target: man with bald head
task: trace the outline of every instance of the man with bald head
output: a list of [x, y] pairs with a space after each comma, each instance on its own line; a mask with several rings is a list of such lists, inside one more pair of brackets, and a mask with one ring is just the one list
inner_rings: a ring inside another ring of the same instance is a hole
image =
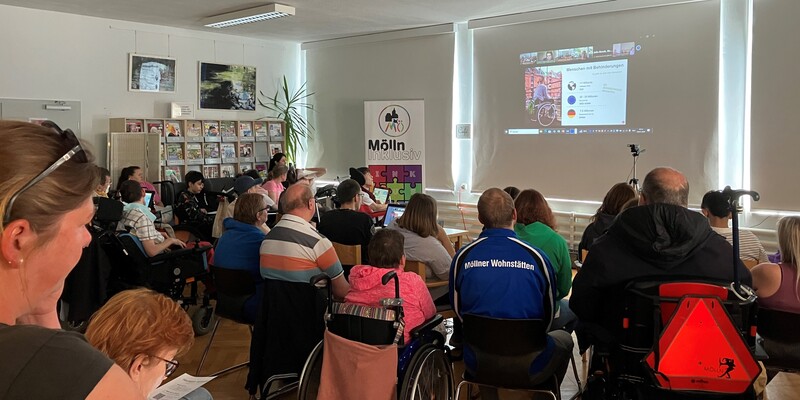
[[[490, 188], [483, 193], [478, 202], [478, 219], [485, 227], [478, 239], [461, 248], [451, 264], [450, 279], [450, 301], [459, 318], [467, 314], [509, 319], [542, 319], [549, 326], [553, 319], [556, 290], [555, 273], [544, 253], [517, 238], [513, 228], [517, 216], [513, 202], [509, 194], [498, 188]], [[571, 335], [561, 329], [547, 334], [548, 350], [540, 354], [530, 368], [532, 384], [541, 382], [555, 374], [562, 380], [573, 346]], [[465, 345], [464, 360], [467, 371], [475, 371], [476, 363], [474, 353]], [[491, 389], [484, 386], [481, 390], [482, 398], [486, 399], [497, 395]]]
[[313, 276], [323, 272], [332, 279], [333, 295], [342, 300], [349, 290], [349, 285], [343, 275], [343, 269], [330, 240], [319, 234], [309, 222], [316, 212], [316, 205], [312, 190], [307, 184], [294, 184], [282, 193], [280, 201], [285, 214], [266, 236], [260, 248], [261, 277], [268, 279], [308, 283]]
[[[579, 336], [582, 348], [592, 344], [614, 345], [622, 323], [624, 306], [623, 299], [624, 288], [628, 283], [645, 279], [657, 281], [695, 280], [710, 280], [730, 283], [733, 279], [733, 259], [731, 246], [724, 238], [713, 231], [702, 214], [688, 209], [689, 184], [684, 175], [673, 168], [659, 167], [649, 172], [644, 180], [638, 207], [627, 209], [617, 217], [606, 233], [594, 242], [582, 267], [573, 282], [570, 306], [581, 322]], [[750, 273], [738, 259], [739, 275], [744, 283], [750, 286], [752, 279]]]

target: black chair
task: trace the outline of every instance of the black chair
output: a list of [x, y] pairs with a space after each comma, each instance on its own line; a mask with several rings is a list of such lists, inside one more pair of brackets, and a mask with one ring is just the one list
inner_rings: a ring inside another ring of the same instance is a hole
[[[307, 358], [322, 339], [325, 328], [324, 318], [327, 302], [325, 293], [309, 283], [303, 282], [293, 282], [265, 279], [262, 300], [253, 333], [250, 350], [250, 367], [246, 387], [251, 396], [260, 391], [262, 400], [281, 395], [297, 387], [297, 381]], [[270, 386], [278, 380], [288, 382], [274, 393], [270, 393]]]
[[768, 381], [772, 380], [779, 372], [800, 372], [800, 336], [796, 332], [797, 327], [800, 326], [800, 314], [761, 308], [758, 314], [758, 326], [759, 344], [765, 348], [769, 358], [763, 361], [767, 370]]
[[[256, 284], [248, 271], [223, 268], [211, 264], [210, 269], [217, 292], [217, 298], [215, 308], [216, 317], [224, 318], [240, 324], [248, 325], [252, 336], [253, 321], [249, 321], [244, 312], [244, 305], [256, 292]], [[209, 340], [202, 356], [196, 372], [199, 375], [213, 341], [221, 320], [217, 318]], [[249, 361], [209, 374], [213, 376], [219, 376], [249, 365]]]
[[463, 320], [464, 344], [474, 352], [477, 367], [475, 371], [464, 371], [463, 380], [457, 387], [455, 398], [459, 398], [462, 385], [468, 385], [468, 398], [472, 398], [469, 392], [472, 385], [490, 386], [496, 388], [528, 391], [547, 395], [556, 400], [560, 400], [560, 390], [557, 376], [531, 376], [529, 372], [531, 363], [547, 346], [547, 325], [543, 320], [533, 319], [505, 319], [465, 314]]

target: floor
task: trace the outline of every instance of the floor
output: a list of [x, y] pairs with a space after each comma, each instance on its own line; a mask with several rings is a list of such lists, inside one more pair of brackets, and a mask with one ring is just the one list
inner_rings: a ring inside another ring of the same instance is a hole
[[[215, 371], [243, 362], [247, 361], [250, 341], [250, 335], [247, 327], [223, 319], [202, 371], [200, 375], [206, 375]], [[204, 386], [213, 394], [215, 400], [246, 400], [249, 396], [244, 388], [248, 369], [244, 368], [211, 381]], [[789, 374], [781, 373], [767, 386], [768, 398], [772, 400], [792, 400], [800, 398], [800, 374]], [[194, 376], [203, 351], [210, 338], [210, 334], [198, 338], [189, 353], [179, 358], [181, 365], [174, 377], [186, 372]], [[566, 400], [576, 393], [577, 387], [570, 367], [562, 386], [562, 398]], [[584, 382], [585, 370], [582, 365], [581, 358], [576, 353], [575, 358], [578, 364], [579, 375]], [[458, 362], [454, 364], [454, 372], [456, 377], [460, 377], [463, 370], [463, 363]], [[517, 396], [512, 392], [502, 394], [503, 399], [526, 398]], [[288, 394], [284, 399], [293, 399], [295, 394]], [[461, 399], [467, 399], [462, 394]]]

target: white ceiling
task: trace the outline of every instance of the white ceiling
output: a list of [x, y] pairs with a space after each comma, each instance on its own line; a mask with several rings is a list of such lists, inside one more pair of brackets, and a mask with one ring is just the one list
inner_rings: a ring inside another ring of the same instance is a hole
[[217, 0], [0, 0], [0, 4], [160, 25], [230, 34], [263, 39], [274, 39], [305, 42], [426, 26], [482, 18], [615, 0], [413, 0], [397, 1], [375, 0], [276, 0], [296, 8], [296, 16], [222, 29], [205, 28], [199, 21], [207, 17], [275, 2], [268, 0], [261, 2], [242, 0], [221, 1]]

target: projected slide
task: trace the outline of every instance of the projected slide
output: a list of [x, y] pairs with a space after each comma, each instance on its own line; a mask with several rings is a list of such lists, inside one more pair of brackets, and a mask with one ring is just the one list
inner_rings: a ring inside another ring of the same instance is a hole
[[520, 54], [519, 59], [523, 74], [525, 125], [506, 129], [507, 134], [540, 134], [561, 133], [572, 134], [595, 133], [647, 133], [652, 131], [648, 127], [629, 126], [627, 97], [628, 89], [628, 76], [632, 61], [642, 47], [634, 42], [626, 42], [599, 46], [591, 46], [554, 50], [540, 51]]
[[563, 67], [562, 80], [568, 83], [563, 86], [563, 101], [561, 105], [561, 115], [567, 115], [562, 121], [562, 126], [617, 125], [625, 125], [626, 117], [627, 71], [628, 63], [626, 59], [620, 60], [588, 63]]

